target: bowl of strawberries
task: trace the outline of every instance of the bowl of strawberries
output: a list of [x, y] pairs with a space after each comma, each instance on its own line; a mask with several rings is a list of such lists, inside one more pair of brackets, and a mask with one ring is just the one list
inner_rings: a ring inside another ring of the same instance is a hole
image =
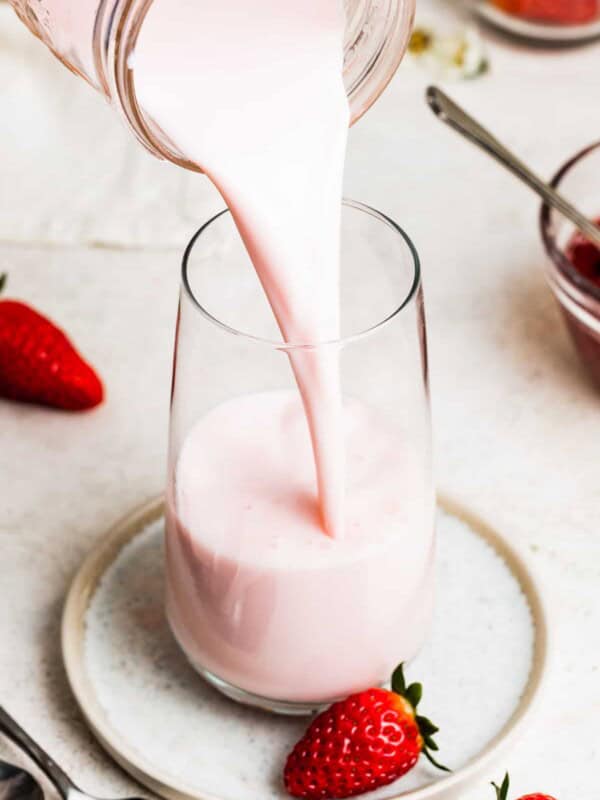
[[[576, 351], [585, 369], [600, 389], [600, 249], [588, 240], [563, 216], [544, 203], [541, 212], [540, 222], [542, 238], [547, 255], [546, 266], [546, 275], [561, 310]], [[552, 181], [552, 186], [575, 202], [579, 209], [600, 226], [600, 142], [596, 142], [575, 155], [557, 172]]]
[[476, 0], [475, 10], [486, 20], [495, 26], [515, 35], [534, 40], [561, 43], [584, 41], [600, 36], [600, 0]]

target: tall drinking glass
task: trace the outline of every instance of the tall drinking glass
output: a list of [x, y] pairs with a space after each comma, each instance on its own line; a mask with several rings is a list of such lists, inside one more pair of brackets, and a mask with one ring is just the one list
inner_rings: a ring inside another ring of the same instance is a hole
[[[434, 515], [424, 309], [417, 252], [408, 237], [392, 220], [362, 204], [346, 201], [343, 208], [340, 294], [341, 332], [340, 340], [309, 344], [283, 341], [230, 213], [224, 212], [210, 220], [193, 238], [184, 256], [173, 375], [166, 530], [167, 614], [174, 634], [191, 663], [210, 682], [233, 699], [286, 713], [303, 713], [352, 692], [384, 682], [398, 663], [412, 659], [426, 638], [432, 609], [434, 534]], [[314, 359], [339, 371], [345, 462], [344, 534], [336, 539], [325, 534], [319, 514], [315, 468], [309, 430], [291, 366], [297, 358]]]

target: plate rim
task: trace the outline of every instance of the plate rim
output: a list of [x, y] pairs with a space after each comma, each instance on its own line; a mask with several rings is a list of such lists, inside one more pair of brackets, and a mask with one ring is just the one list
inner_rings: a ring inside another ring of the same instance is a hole
[[[147, 788], [168, 800], [224, 800], [217, 795], [198, 792], [186, 783], [164, 776], [130, 746], [125, 738], [112, 727], [98, 700], [85, 666], [84, 648], [86, 612], [102, 577], [124, 546], [136, 536], [142, 528], [156, 520], [164, 512], [164, 497], [158, 496], [136, 507], [113, 524], [86, 556], [70, 585], [64, 605], [61, 623], [61, 646], [64, 665], [69, 685], [85, 721], [106, 752], [129, 774]], [[535, 630], [533, 661], [526, 687], [519, 704], [500, 732], [467, 764], [455, 772], [418, 789], [395, 795], [387, 800], [430, 800], [450, 796], [472, 782], [518, 738], [537, 706], [548, 670], [549, 638], [547, 615], [537, 581], [523, 557], [495, 528], [459, 501], [442, 492], [437, 497], [437, 504], [443, 511], [464, 521], [503, 558], [519, 582], [531, 609]]]
[[517, 18], [510, 15], [498, 8], [491, 6], [489, 0], [476, 0], [473, 4], [474, 10], [480, 17], [497, 28], [521, 38], [556, 44], [572, 44], [588, 42], [600, 37], [600, 20], [588, 23], [569, 26], [539, 23]]

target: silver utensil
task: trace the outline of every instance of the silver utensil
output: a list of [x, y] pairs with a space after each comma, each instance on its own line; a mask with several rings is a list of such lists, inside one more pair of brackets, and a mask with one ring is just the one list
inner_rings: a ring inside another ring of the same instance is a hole
[[[34, 741], [0, 705], [0, 731], [8, 737], [26, 753], [28, 754], [47, 776], [56, 788], [63, 800], [97, 800], [99, 799], [80, 790], [67, 775], [45, 751]], [[127, 798], [124, 800], [139, 800], [139, 798]], [[38, 797], [31, 797], [30, 800], [38, 800]]]
[[588, 240], [600, 247], [600, 228], [580, 212], [551, 186], [536, 175], [521, 161], [488, 131], [437, 87], [431, 86], [426, 91], [427, 102], [435, 114], [444, 122], [493, 157], [538, 194], [545, 202], [568, 218], [584, 235]]
[[44, 800], [42, 788], [29, 772], [15, 765], [0, 760], [0, 800]]

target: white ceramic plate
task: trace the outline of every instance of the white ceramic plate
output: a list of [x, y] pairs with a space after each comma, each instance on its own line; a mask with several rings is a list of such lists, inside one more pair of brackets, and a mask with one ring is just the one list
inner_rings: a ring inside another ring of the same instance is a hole
[[[280, 778], [284, 757], [306, 726], [306, 720], [279, 717], [233, 704], [203, 682], [182, 657], [169, 632], [162, 609], [162, 501], [158, 499], [119, 521], [84, 562], [69, 591], [63, 617], [62, 646], [69, 682], [86, 719], [103, 746], [123, 768], [149, 788], [170, 800], [285, 800]], [[450, 500], [441, 501], [438, 522], [438, 603], [432, 634], [426, 647], [407, 670], [409, 679], [417, 678], [426, 684], [422, 708], [439, 726], [440, 757], [456, 770], [449, 776], [432, 770], [424, 759], [401, 781], [369, 795], [369, 800], [458, 800], [465, 788], [486, 768], [490, 778], [497, 777], [491, 770], [526, 723], [540, 690], [546, 661], [546, 624], [541, 600], [526, 565], [497, 532]], [[497, 764], [498, 776], [507, 765]]]
[[535, 41], [560, 44], [567, 44], [588, 41], [595, 38], [600, 37], [600, 20], [580, 25], [563, 25], [536, 23], [507, 13], [493, 5], [487, 0], [475, 0], [473, 5], [475, 10], [482, 18], [496, 27], [519, 37]]

